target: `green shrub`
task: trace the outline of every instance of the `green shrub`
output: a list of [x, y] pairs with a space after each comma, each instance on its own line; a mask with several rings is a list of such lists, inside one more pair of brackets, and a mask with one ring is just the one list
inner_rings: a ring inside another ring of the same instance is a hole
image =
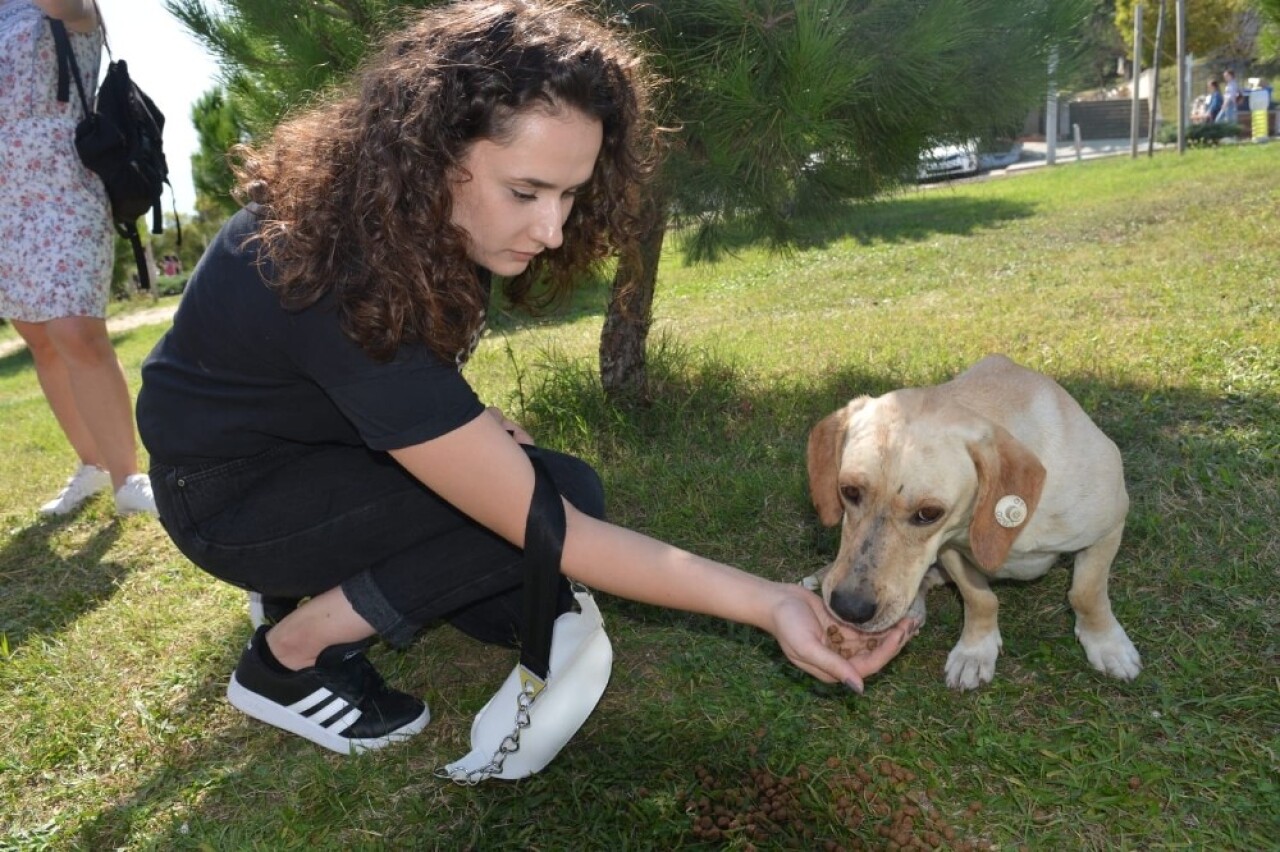
[[[1241, 134], [1238, 125], [1223, 123], [1199, 123], [1187, 126], [1186, 138], [1188, 143], [1192, 145], [1217, 145], [1223, 138], [1236, 138]], [[1177, 125], [1167, 123], [1162, 125], [1157, 133], [1157, 141], [1167, 144], [1177, 143]]]
[[186, 284], [189, 277], [189, 273], [181, 273], [174, 276], [157, 276], [154, 286], [156, 297], [176, 295], [181, 294], [185, 289]]

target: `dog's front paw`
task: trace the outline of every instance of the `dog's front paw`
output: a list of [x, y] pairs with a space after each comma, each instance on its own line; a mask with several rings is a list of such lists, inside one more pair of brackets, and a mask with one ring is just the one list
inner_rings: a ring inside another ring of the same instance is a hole
[[1127, 681], [1135, 679], [1142, 669], [1140, 655], [1121, 625], [1117, 621], [1109, 630], [1097, 632], [1088, 632], [1076, 626], [1076, 634], [1084, 648], [1089, 662], [1095, 669], [1112, 677]]
[[974, 689], [993, 680], [996, 661], [1001, 644], [1001, 638], [998, 630], [988, 634], [976, 643], [968, 644], [962, 641], [953, 648], [948, 657], [945, 668], [947, 686], [962, 691]]

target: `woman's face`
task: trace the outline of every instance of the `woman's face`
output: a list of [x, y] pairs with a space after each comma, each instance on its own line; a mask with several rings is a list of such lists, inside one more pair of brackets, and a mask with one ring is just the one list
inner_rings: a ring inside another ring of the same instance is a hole
[[453, 185], [453, 223], [468, 233], [468, 256], [472, 261], [500, 276], [511, 276], [522, 273], [536, 254], [562, 245], [562, 229], [575, 201], [575, 193], [590, 180], [602, 142], [602, 123], [574, 109], [548, 110], [536, 107], [516, 117], [509, 135], [501, 142], [483, 139], [473, 143], [462, 159], [460, 175]]

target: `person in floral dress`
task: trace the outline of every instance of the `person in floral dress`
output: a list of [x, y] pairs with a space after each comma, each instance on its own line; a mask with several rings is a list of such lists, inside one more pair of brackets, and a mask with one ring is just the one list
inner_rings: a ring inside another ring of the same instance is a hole
[[30, 349], [44, 396], [81, 463], [62, 491], [39, 509], [43, 515], [68, 514], [99, 491], [113, 490], [118, 513], [156, 513], [148, 476], [139, 472], [132, 406], [123, 370], [110, 343], [105, 321], [114, 252], [114, 238], [107, 197], [100, 179], [81, 163], [74, 146], [74, 130], [83, 115], [77, 96], [61, 103], [56, 99], [57, 61], [48, 17], [64, 21], [87, 92], [96, 91], [103, 33], [93, 0], [0, 0], [0, 235], [0, 315], [10, 320]]

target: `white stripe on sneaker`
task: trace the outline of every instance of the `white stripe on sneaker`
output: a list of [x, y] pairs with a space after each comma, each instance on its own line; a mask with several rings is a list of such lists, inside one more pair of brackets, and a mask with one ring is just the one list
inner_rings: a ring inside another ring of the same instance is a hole
[[352, 707], [349, 712], [344, 715], [335, 722], [327, 727], [331, 730], [345, 731], [354, 725], [361, 718], [362, 713], [358, 708]]
[[317, 713], [307, 714], [312, 721], [329, 730], [341, 732], [351, 725], [338, 725], [335, 720], [339, 721], [351, 712], [355, 712], [355, 718], [359, 719], [360, 711], [352, 706], [349, 702], [335, 696], [332, 701], [321, 707], [317, 708]]
[[301, 714], [308, 715], [318, 706], [329, 700], [334, 695], [328, 688], [320, 688], [306, 697], [288, 706], [287, 709]]

